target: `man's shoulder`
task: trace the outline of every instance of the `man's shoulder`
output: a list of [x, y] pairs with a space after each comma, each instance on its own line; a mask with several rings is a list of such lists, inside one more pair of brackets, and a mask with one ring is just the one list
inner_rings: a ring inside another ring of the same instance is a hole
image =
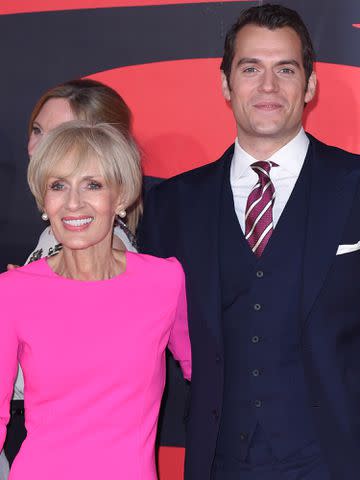
[[328, 162], [330, 161], [334, 161], [334, 165], [338, 166], [340, 168], [353, 169], [360, 170], [360, 155], [353, 153], [347, 151], [338, 147], [326, 144], [308, 133], [307, 133], [316, 156], [323, 158]]
[[151, 188], [149, 193], [152, 195], [165, 195], [169, 193], [176, 195], [176, 192], [180, 191], [184, 188], [197, 188], [198, 185], [202, 184], [213, 177], [219, 175], [226, 161], [232, 158], [234, 150], [234, 145], [231, 145], [220, 158], [212, 162], [191, 170], [182, 173], [163, 181], [159, 184]]

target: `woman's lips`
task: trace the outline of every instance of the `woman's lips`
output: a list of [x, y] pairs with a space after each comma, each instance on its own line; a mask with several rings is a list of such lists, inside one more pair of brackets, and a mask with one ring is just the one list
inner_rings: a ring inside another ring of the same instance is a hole
[[94, 219], [94, 217], [88, 216], [81, 216], [77, 217], [64, 217], [62, 218], [62, 222], [64, 226], [67, 230], [74, 231], [81, 231], [87, 229]]

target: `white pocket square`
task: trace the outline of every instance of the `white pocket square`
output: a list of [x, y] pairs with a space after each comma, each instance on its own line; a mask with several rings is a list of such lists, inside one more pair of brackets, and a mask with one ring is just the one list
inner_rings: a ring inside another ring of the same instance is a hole
[[341, 255], [357, 251], [358, 250], [360, 250], [360, 241], [354, 244], [349, 244], [339, 245], [337, 250], [336, 255]]

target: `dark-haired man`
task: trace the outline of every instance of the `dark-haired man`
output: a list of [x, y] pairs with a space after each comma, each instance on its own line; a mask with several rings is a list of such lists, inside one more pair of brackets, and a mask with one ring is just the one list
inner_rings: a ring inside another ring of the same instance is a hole
[[237, 140], [218, 161], [165, 182], [150, 194], [143, 223], [142, 238], [144, 249], [156, 255], [179, 257], [187, 274], [190, 331], [193, 353], [193, 371], [190, 408], [187, 427], [186, 480], [359, 480], [360, 471], [360, 287], [356, 280], [360, 267], [360, 158], [325, 145], [305, 133], [302, 127], [303, 108], [315, 95], [316, 78], [313, 68], [314, 52], [307, 29], [296, 12], [278, 5], [264, 5], [246, 10], [227, 34], [222, 64], [223, 94], [231, 104], [237, 127]]

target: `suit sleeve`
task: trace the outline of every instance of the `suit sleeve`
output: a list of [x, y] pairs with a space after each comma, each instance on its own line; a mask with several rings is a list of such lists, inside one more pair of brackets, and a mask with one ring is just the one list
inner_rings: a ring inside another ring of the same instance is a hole
[[13, 316], [10, 311], [7, 311], [6, 292], [5, 282], [0, 283], [0, 452], [3, 447], [6, 435], [6, 428], [10, 415], [10, 403], [12, 396], [14, 383], [18, 368], [18, 340], [15, 328]]
[[185, 283], [185, 276], [181, 266], [179, 265], [181, 279], [179, 293], [175, 312], [173, 325], [170, 334], [168, 346], [174, 357], [180, 364], [184, 376], [187, 380], [191, 380], [191, 348], [189, 336], [187, 312], [187, 307]]

